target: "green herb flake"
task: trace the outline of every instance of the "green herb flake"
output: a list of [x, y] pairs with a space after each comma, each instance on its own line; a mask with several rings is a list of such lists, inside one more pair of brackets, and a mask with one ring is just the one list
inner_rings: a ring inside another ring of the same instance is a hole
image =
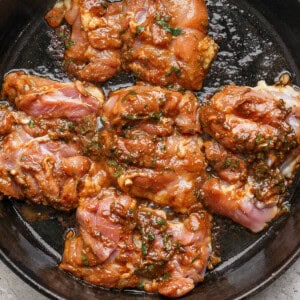
[[131, 208], [128, 209], [128, 210], [130, 214], [134, 214], [135, 212], [135, 210]]
[[144, 289], [144, 283], [142, 282], [139, 283], [139, 288], [142, 289]]
[[160, 218], [160, 219], [157, 220], [157, 224], [162, 226], [166, 225], [166, 221]]
[[118, 165], [117, 161], [113, 160], [110, 160], [108, 163], [108, 164], [110, 167], [114, 167]]
[[169, 33], [173, 36], [178, 36], [183, 33], [183, 30], [180, 28], [172, 28], [168, 23], [169, 20], [165, 18], [162, 19], [158, 18], [157, 17], [156, 22], [162, 29]]
[[232, 162], [232, 158], [227, 157], [225, 161], [222, 166], [222, 169], [227, 169], [231, 166]]
[[143, 244], [141, 249], [142, 253], [144, 256], [147, 255], [148, 251], [148, 247], [144, 244]]
[[174, 73], [176, 76], [180, 76], [182, 72], [183, 71], [179, 70], [181, 69], [175, 66], [171, 66], [171, 67], [166, 74], [166, 76], [170, 76]]
[[170, 273], [168, 272], [162, 275], [162, 279], [165, 281], [169, 279], [170, 279]]
[[33, 128], [35, 124], [33, 120], [31, 119], [29, 122], [29, 127], [32, 128]]
[[136, 36], [141, 35], [139, 34], [145, 30], [145, 27], [143, 26], [136, 26]]
[[231, 168], [232, 171], [239, 169], [240, 165], [240, 161], [236, 159], [232, 167]]
[[59, 34], [60, 39], [61, 38], [64, 38], [65, 36], [65, 32], [63, 31], [62, 30]]
[[150, 117], [155, 120], [159, 120], [163, 117], [163, 113], [161, 112], [152, 112], [151, 114], [150, 112]]
[[155, 267], [151, 264], [147, 266], [147, 271], [152, 271], [154, 268]]
[[149, 242], [150, 242], [154, 241], [155, 237], [154, 233], [150, 233], [149, 232], [148, 237]]
[[134, 90], [130, 90], [128, 94], [131, 95], [137, 95], [137, 92]]
[[116, 178], [120, 177], [123, 173], [123, 171], [121, 170], [116, 170], [113, 174], [114, 177]]
[[89, 264], [86, 254], [83, 252], [81, 252], [81, 256], [82, 262], [85, 267], [88, 267], [89, 265]]
[[262, 134], [258, 134], [255, 140], [256, 144], [258, 144], [262, 143], [264, 139]]
[[65, 44], [65, 48], [68, 49], [72, 46], [75, 45], [75, 41], [71, 40], [67, 41]]

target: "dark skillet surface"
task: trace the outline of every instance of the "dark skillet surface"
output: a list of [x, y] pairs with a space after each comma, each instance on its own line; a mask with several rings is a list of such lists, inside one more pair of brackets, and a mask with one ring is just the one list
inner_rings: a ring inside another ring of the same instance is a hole
[[[223, 85], [232, 83], [250, 85], [255, 85], [258, 80], [264, 79], [271, 85], [280, 73], [286, 70], [290, 72], [295, 83], [300, 85], [299, 67], [300, 63], [300, 2], [295, 0], [251, 0], [247, 1], [221, 0], [209, 0], [210, 18], [210, 32], [220, 46], [220, 51], [205, 82], [204, 89], [196, 95], [202, 100]], [[291, 212], [281, 217], [262, 233], [254, 234], [228, 220], [219, 217], [215, 218], [217, 242], [223, 262], [212, 271], [208, 272], [206, 280], [184, 299], [237, 299], [253, 294], [271, 282], [300, 255], [300, 187], [296, 179], [290, 193], [291, 203]], [[47, 216], [46, 220], [27, 221], [24, 217], [25, 204], [5, 199], [0, 205], [0, 254], [5, 262], [26, 281], [43, 293], [54, 298], [83, 299], [97, 298], [102, 299], [159, 299], [159, 296], [130, 291], [119, 292], [100, 289], [84, 283], [61, 271], [57, 268], [63, 248], [63, 236], [67, 227], [74, 223], [73, 214], [56, 213], [49, 209], [37, 208], [37, 211]], [[54, 1], [26, 0], [0, 0], [0, 81], [5, 73], [12, 69], [25, 69], [42, 75], [53, 74], [54, 78], [62, 79], [66, 77], [59, 64], [47, 50], [50, 44], [49, 29], [43, 20], [44, 13], [50, 8]], [[104, 85], [105, 91], [132, 84], [133, 78], [123, 73]]]

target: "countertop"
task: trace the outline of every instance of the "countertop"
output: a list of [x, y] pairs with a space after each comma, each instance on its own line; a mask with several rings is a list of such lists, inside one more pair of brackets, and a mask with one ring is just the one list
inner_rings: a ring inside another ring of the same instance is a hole
[[[300, 299], [300, 259], [298, 259], [286, 272], [267, 288], [258, 294], [251, 298], [251, 300], [296, 300]], [[5, 265], [0, 260], [0, 300], [46, 300], [47, 298], [40, 294], [24, 282], [19, 278]]]

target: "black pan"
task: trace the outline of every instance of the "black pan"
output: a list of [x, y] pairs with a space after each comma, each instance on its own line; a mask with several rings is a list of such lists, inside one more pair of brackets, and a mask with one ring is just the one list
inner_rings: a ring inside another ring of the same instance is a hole
[[[250, 85], [255, 85], [258, 80], [264, 79], [271, 85], [283, 71], [289, 71], [295, 84], [300, 85], [300, 2], [296, 0], [208, 0], [210, 14], [210, 33], [220, 46], [220, 52], [210, 71], [203, 90], [197, 94], [200, 100], [216, 91], [220, 86], [232, 83]], [[33, 213], [24, 203], [4, 199], [0, 204], [0, 253], [2, 260], [27, 282], [45, 295], [58, 299], [160, 299], [158, 295], [150, 295], [135, 291], [110, 291], [91, 286], [76, 279], [57, 268], [63, 248], [63, 236], [68, 226], [72, 226], [74, 219], [73, 214], [61, 214], [48, 209], [37, 207]], [[238, 299], [252, 295], [263, 288], [275, 279], [300, 256], [300, 187], [296, 178], [290, 192], [291, 211], [277, 220], [267, 229], [261, 233], [254, 234], [228, 220], [219, 217], [215, 217], [217, 242], [223, 262], [212, 271], [208, 272], [205, 281], [184, 299]], [[0, 82], [10, 69], [25, 69], [29, 72], [61, 79], [66, 77], [61, 68], [61, 64], [56, 60], [59, 52], [49, 50], [53, 33], [47, 26], [43, 18], [46, 11], [53, 5], [54, 1], [28, 0], [0, 0]], [[124, 73], [103, 85], [106, 91], [122, 86], [132, 84], [132, 78]]]

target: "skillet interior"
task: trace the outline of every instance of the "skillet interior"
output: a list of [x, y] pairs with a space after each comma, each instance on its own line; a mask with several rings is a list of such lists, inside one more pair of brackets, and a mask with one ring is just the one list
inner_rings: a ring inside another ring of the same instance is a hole
[[[247, 1], [221, 0], [209, 0], [211, 34], [220, 46], [220, 52], [206, 80], [205, 88], [196, 95], [202, 100], [208, 95], [213, 93], [223, 85], [231, 83], [253, 85], [260, 79], [265, 79], [270, 85], [283, 69], [290, 71], [295, 83], [300, 84], [299, 68], [300, 64], [300, 26], [297, 22], [300, 14], [300, 3], [296, 0], [251, 0]], [[270, 282], [298, 256], [300, 251], [300, 189], [296, 180], [290, 192], [296, 190], [291, 200], [292, 204], [291, 213], [280, 218], [265, 231], [259, 234], [253, 234], [230, 221], [220, 218], [215, 218], [217, 239], [223, 263], [214, 270], [208, 273], [205, 282], [199, 285], [186, 299], [227, 299], [238, 298], [252, 294]], [[47, 216], [46, 220], [37, 220], [30, 222], [24, 217], [25, 205], [21, 203], [11, 202], [7, 199], [0, 203], [0, 253], [6, 263], [24, 279], [43, 293], [54, 298], [72, 298], [89, 299], [93, 297], [109, 299], [159, 299], [157, 295], [147, 295], [132, 291], [124, 292], [108, 291], [93, 287], [77, 280], [56, 268], [63, 248], [63, 236], [65, 229], [73, 223], [73, 215], [58, 214], [43, 208], [36, 209]], [[23, 68], [43, 75], [52, 74], [60, 80], [66, 77], [47, 50], [49, 45], [51, 32], [43, 20], [43, 15], [55, 1], [21, 0], [0, 0], [0, 81], [8, 70]], [[106, 91], [131, 84], [133, 79], [125, 73], [103, 85]]]

